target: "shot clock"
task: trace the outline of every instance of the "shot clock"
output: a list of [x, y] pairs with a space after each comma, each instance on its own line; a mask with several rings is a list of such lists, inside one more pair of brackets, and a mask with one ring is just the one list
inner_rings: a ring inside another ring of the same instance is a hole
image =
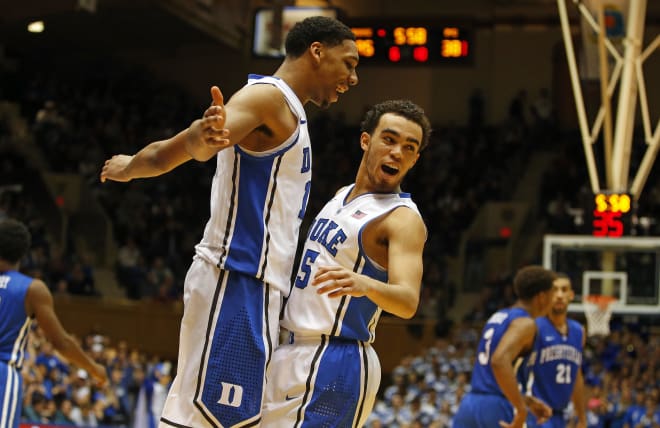
[[625, 193], [598, 193], [594, 195], [592, 206], [587, 208], [587, 212], [592, 212], [591, 225], [591, 232], [593, 236], [600, 237], [620, 237], [630, 233], [630, 217], [632, 214], [632, 199], [630, 195]]
[[472, 45], [470, 31], [464, 27], [446, 25], [390, 24], [384, 25], [356, 25], [350, 26], [356, 38], [361, 64], [377, 63], [404, 64], [448, 64], [466, 65], [472, 63]]

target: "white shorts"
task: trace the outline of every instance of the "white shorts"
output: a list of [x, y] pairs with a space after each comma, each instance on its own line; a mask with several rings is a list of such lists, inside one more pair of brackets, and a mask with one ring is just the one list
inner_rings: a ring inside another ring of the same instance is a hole
[[353, 340], [345, 340], [323, 336], [318, 338], [294, 339], [294, 343], [280, 345], [275, 351], [267, 373], [267, 381], [261, 427], [301, 428], [308, 427], [360, 427], [365, 423], [372, 410], [381, 379], [381, 368], [375, 351], [370, 344]]
[[177, 373], [167, 397], [159, 426], [163, 428], [180, 427], [225, 427], [256, 426], [260, 421], [266, 368], [274, 349], [277, 345], [279, 316], [282, 300], [280, 292], [251, 276], [219, 269], [214, 265], [196, 257], [186, 276], [184, 288], [184, 311], [181, 323]]

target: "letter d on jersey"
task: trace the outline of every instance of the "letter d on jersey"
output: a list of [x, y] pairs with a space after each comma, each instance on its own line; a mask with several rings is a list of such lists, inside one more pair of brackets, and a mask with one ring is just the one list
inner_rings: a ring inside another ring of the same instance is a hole
[[222, 388], [221, 396], [217, 403], [233, 407], [240, 407], [242, 400], [243, 392], [243, 388], [239, 385], [232, 384], [224, 382], [221, 382]]

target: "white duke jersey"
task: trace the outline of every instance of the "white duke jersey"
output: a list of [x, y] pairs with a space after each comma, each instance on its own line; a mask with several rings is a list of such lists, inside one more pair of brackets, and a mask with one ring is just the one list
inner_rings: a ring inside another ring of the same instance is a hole
[[278, 288], [283, 293], [288, 293], [301, 222], [305, 213], [311, 182], [311, 146], [305, 111], [300, 101], [288, 85], [278, 77], [250, 75], [247, 85], [268, 84], [275, 86], [282, 92], [292, 112], [298, 119], [298, 124], [294, 133], [279, 146], [267, 152], [254, 153], [236, 145], [218, 153], [216, 172], [213, 178], [211, 196], [211, 216], [206, 226], [202, 240], [196, 247], [196, 255], [222, 269], [240, 272], [257, 278]]
[[356, 272], [386, 283], [388, 279], [387, 271], [368, 258], [362, 246], [362, 231], [369, 222], [403, 205], [413, 210], [419, 215], [419, 211], [408, 193], [391, 193], [383, 194], [369, 193], [361, 195], [349, 202], [345, 201], [353, 186], [347, 186], [341, 190], [328, 202], [315, 219], [307, 235], [298, 271], [285, 307], [281, 325], [298, 337], [328, 335], [368, 342], [373, 342], [375, 338], [375, 330], [381, 311], [379, 307], [366, 297], [343, 296], [339, 298], [330, 298], [326, 294], [318, 295], [314, 286], [308, 286], [319, 266], [339, 265]]

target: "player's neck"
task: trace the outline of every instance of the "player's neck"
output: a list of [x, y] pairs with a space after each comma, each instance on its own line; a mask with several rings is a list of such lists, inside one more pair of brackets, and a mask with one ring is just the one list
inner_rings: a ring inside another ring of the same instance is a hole
[[288, 59], [284, 61], [273, 75], [286, 83], [296, 95], [303, 105], [310, 101], [311, 98], [307, 86], [308, 82], [301, 73], [301, 68], [304, 66], [298, 62], [296, 62], [301, 60], [290, 60]]
[[568, 329], [567, 328], [567, 318], [566, 314], [554, 314], [550, 313], [547, 317], [559, 332], [563, 334], [566, 334]]

